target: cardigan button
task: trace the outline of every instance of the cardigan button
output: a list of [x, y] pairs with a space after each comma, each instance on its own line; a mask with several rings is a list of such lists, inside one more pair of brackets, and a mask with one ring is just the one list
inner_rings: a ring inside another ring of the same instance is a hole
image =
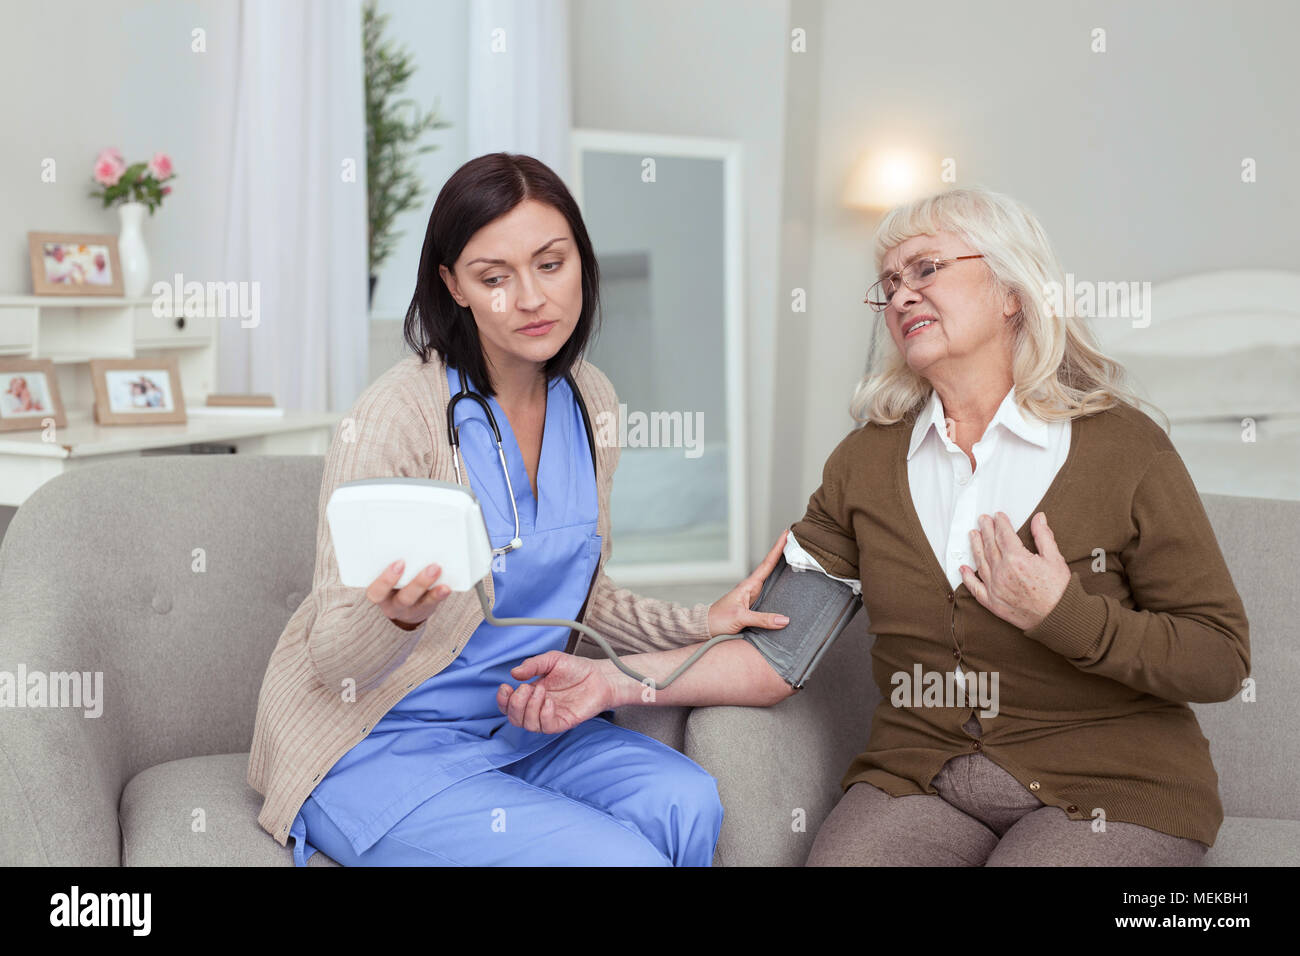
[[1066, 809], [1068, 813], [1076, 813], [1080, 810], [1077, 805], [1072, 804], [1068, 805]]
[[981, 741], [977, 740], [972, 743], [972, 749], [975, 751], [982, 751], [982, 745]]
[[1035, 780], [1030, 782], [1029, 787], [1030, 791], [1038, 791], [1040, 788], [1040, 783]]
[[947, 593], [947, 600], [952, 603], [955, 599], [955, 593], [951, 591]]
[[955, 659], [960, 660], [961, 656], [961, 651], [956, 649], [952, 652]]

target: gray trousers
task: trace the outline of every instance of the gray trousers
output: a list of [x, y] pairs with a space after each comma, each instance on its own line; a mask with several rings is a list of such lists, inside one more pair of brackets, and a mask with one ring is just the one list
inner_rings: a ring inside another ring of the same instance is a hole
[[[1106, 820], [1104, 832], [1094, 832], [1091, 820], [1071, 820], [1061, 808], [1046, 805], [1007, 772], [981, 753], [969, 753], [949, 759], [932, 782], [939, 795], [917, 794], [894, 797], [871, 784], [859, 781], [849, 788], [818, 831], [806, 865], [813, 866], [1199, 866], [1208, 848], [1197, 840], [1178, 837], [1135, 824]], [[963, 728], [978, 738], [983, 731], [974, 715]]]

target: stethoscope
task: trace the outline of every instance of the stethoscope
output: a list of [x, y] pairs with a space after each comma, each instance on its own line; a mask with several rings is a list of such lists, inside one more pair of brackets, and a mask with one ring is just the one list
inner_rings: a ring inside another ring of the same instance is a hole
[[[459, 440], [459, 426], [454, 425], [454, 411], [457, 402], [463, 398], [469, 398], [475, 401], [485, 413], [496, 443], [500, 463], [510, 498], [514, 524], [514, 536], [506, 546], [491, 549], [493, 554], [505, 554], [522, 546], [518, 511], [503, 448], [501, 434], [492, 411], [487, 401], [479, 393], [468, 390], [468, 377], [458, 369], [462, 389], [450, 399], [447, 410], [447, 421], [449, 440], [452, 448], [457, 484], [464, 485], [460, 469]], [[596, 472], [596, 456], [594, 438], [585, 402], [570, 372], [566, 372], [564, 378], [576, 400], [582, 415], [591, 453], [594, 475]]]

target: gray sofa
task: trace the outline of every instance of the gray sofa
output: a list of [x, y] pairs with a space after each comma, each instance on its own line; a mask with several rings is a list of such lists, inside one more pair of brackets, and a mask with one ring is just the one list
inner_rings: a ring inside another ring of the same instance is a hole
[[[321, 456], [197, 456], [131, 458], [84, 467], [46, 483], [19, 509], [0, 547], [0, 672], [103, 672], [102, 715], [93, 718], [74, 708], [0, 708], [0, 865], [292, 865], [291, 848], [282, 848], [255, 822], [261, 799], [244, 781], [257, 697], [267, 659], [286, 621], [311, 588]], [[801, 865], [821, 822], [839, 797], [838, 780], [865, 740], [878, 695], [870, 678], [868, 622], [863, 611], [830, 653], [805, 691], [772, 708], [624, 708], [615, 719], [689, 755], [715, 776], [726, 812], [714, 863], [726, 865]], [[1218, 769], [1226, 820], [1205, 862], [1214, 865], [1275, 865], [1300, 863], [1300, 722], [1295, 555], [1300, 552], [1300, 501], [1205, 496], [1205, 503], [1249, 614], [1257, 701], [1194, 705]], [[319, 852], [310, 865], [335, 865]]]

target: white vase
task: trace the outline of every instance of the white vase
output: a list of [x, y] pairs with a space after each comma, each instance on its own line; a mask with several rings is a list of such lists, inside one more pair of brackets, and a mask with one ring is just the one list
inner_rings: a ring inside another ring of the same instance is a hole
[[149, 284], [150, 262], [142, 233], [142, 222], [147, 206], [140, 202], [128, 202], [118, 206], [121, 223], [118, 248], [124, 286], [125, 297], [138, 297], [144, 293]]

